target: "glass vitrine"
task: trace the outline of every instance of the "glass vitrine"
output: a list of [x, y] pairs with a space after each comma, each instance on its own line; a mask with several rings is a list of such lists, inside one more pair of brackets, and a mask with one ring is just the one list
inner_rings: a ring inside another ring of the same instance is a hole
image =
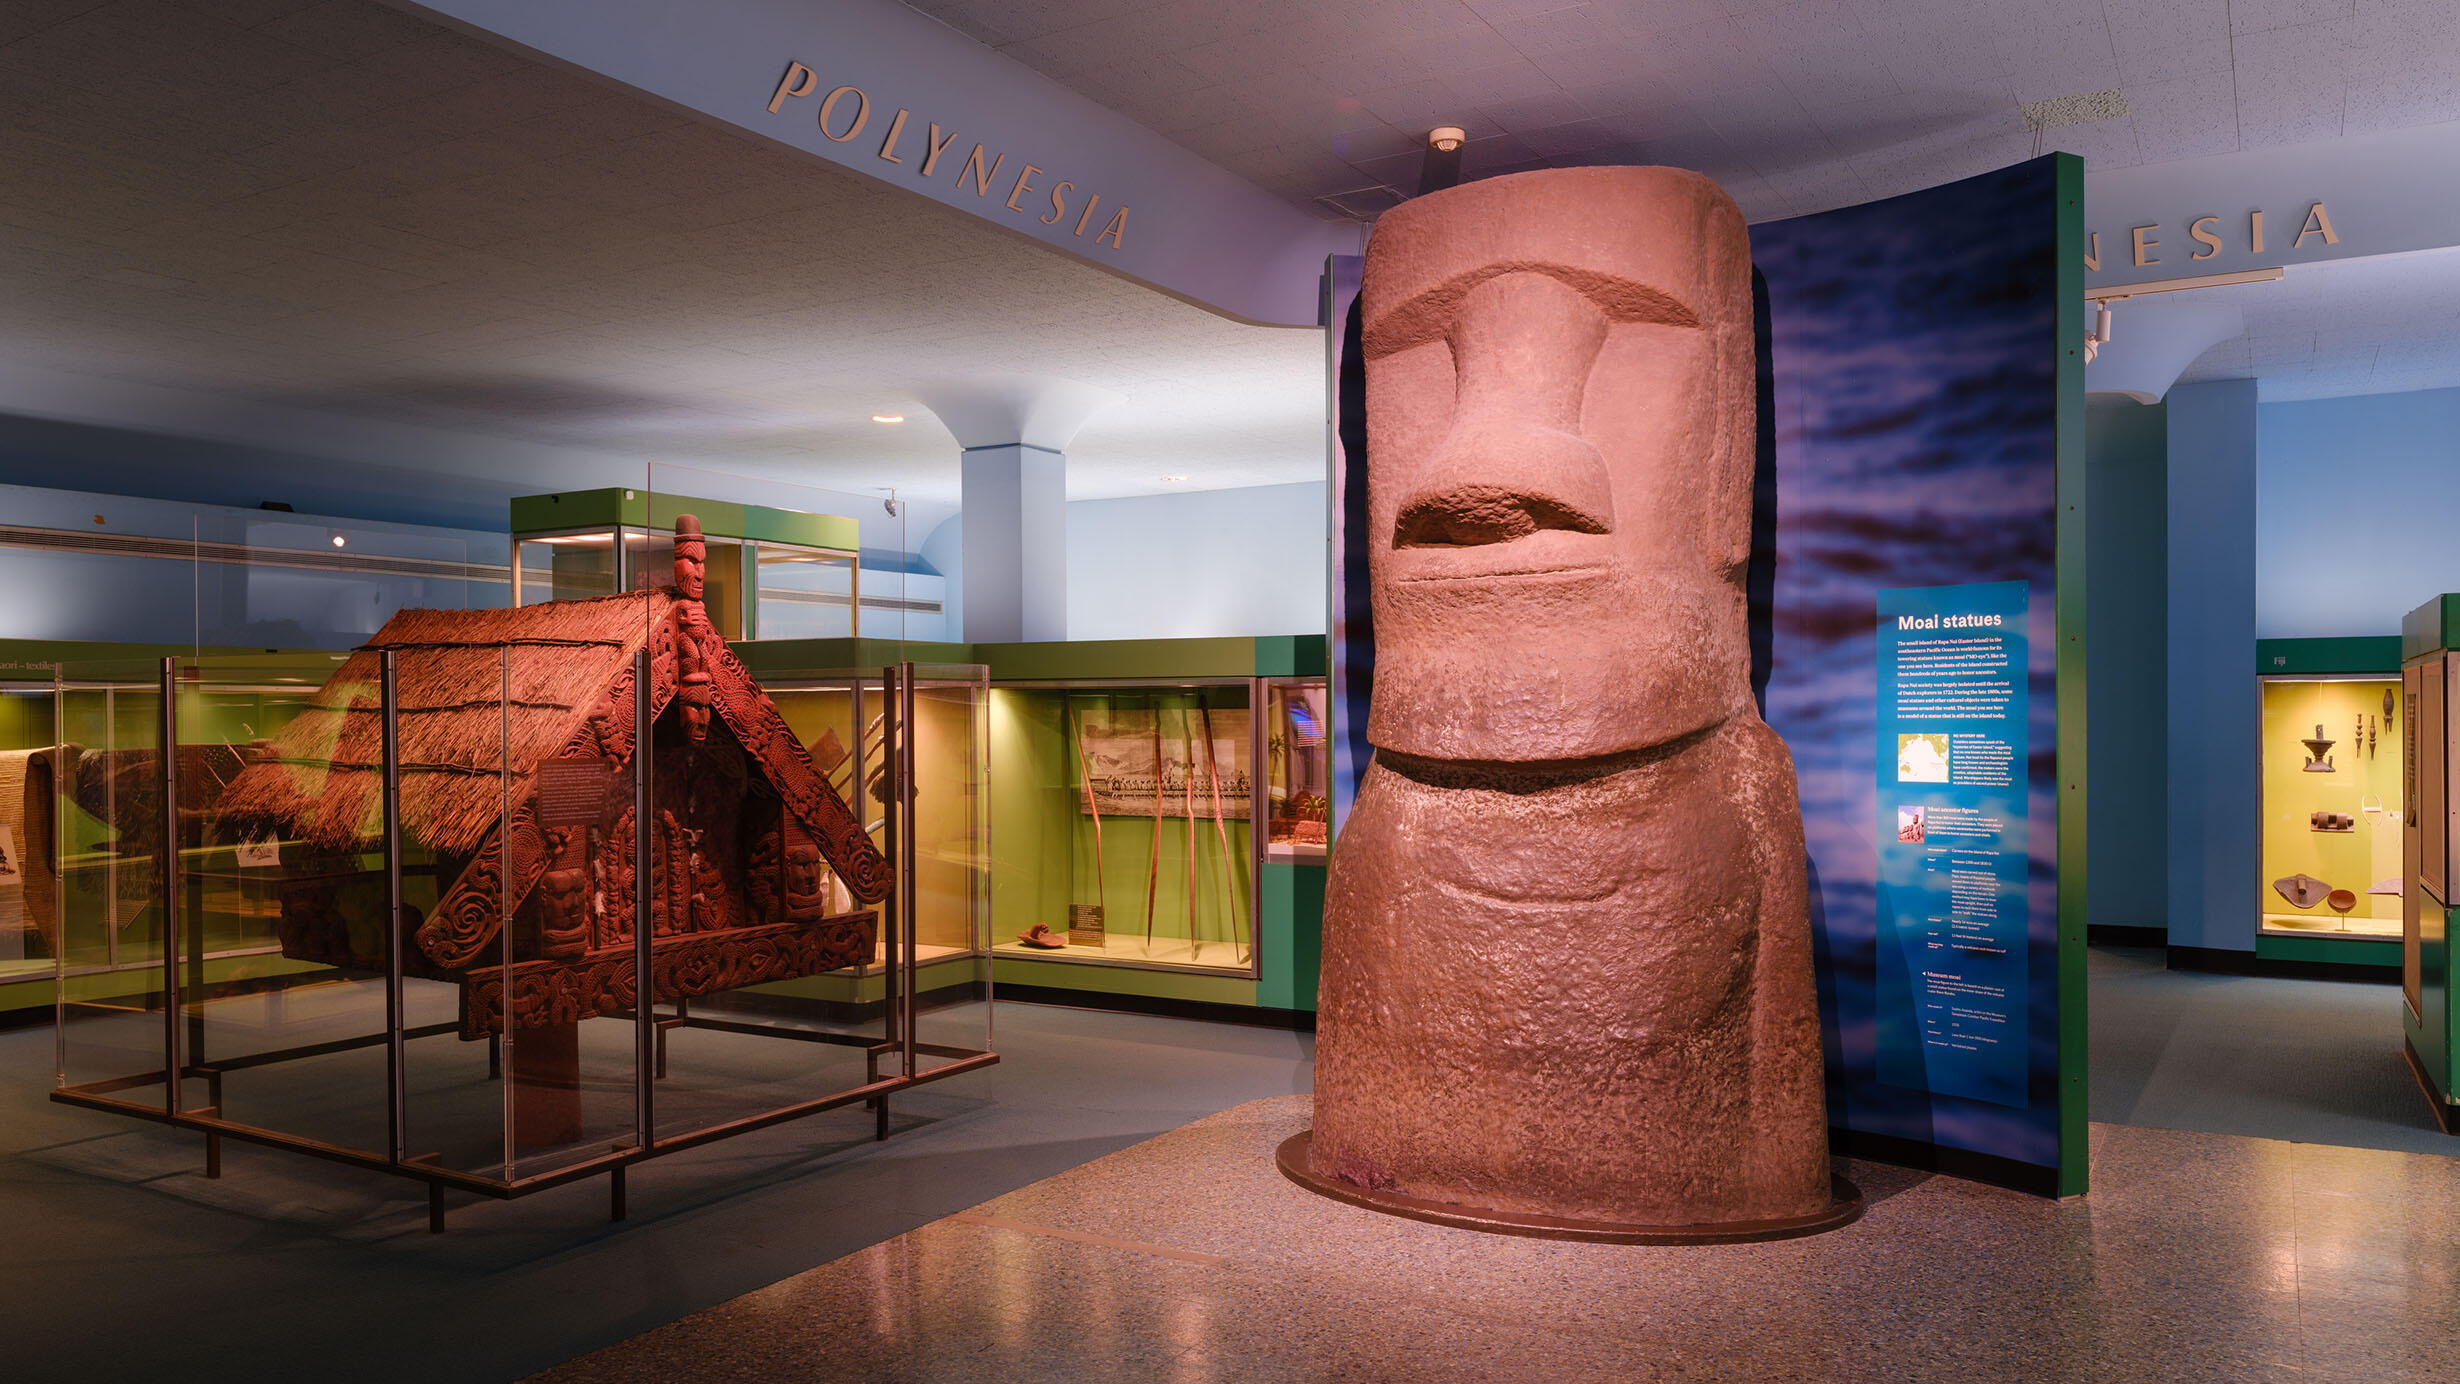
[[412, 612], [314, 684], [269, 693], [248, 661], [209, 658], [63, 668], [54, 720], [78, 753], [54, 798], [85, 835], [62, 854], [58, 1100], [166, 1120], [206, 1132], [209, 1168], [223, 1133], [429, 1182], [438, 1226], [445, 1189], [508, 1197], [593, 1174], [619, 1175], [630, 1162], [796, 1116], [867, 1104], [885, 1136], [891, 1092], [989, 1063], [987, 1006], [970, 970], [952, 1004], [933, 1006], [916, 979], [925, 925], [963, 967], [982, 964], [963, 936], [982, 899], [981, 669], [888, 667], [813, 689], [803, 720], [855, 747], [837, 764], [778, 726], [786, 711], [735, 664], [716, 663], [707, 700], [641, 697], [635, 689], [686, 686], [675, 596], [533, 612]]
[[1265, 692], [1259, 679], [1002, 685], [991, 691], [991, 738], [999, 774], [991, 813], [998, 866], [993, 875], [992, 950], [997, 956], [1246, 975], [1256, 973], [1257, 852], [1254, 824], [1264, 810], [1257, 716]]
[[1323, 679], [1277, 679], [1267, 682], [1266, 746], [1264, 755], [1268, 829], [1263, 848], [1267, 861], [1322, 861], [1328, 845], [1330, 797], [1329, 775], [1328, 688]]
[[[0, 799], [16, 807], [0, 806], [0, 840], [18, 853], [22, 962], [0, 962], [0, 979], [12, 974], [84, 976], [126, 971], [159, 961], [147, 939], [162, 808], [157, 774], [161, 689], [152, 664], [70, 664], [38, 700], [46, 704], [41, 729], [22, 723], [15, 738], [41, 740], [0, 755]], [[263, 866], [282, 849], [277, 840], [244, 843], [216, 840], [196, 829], [199, 812], [260, 748], [298, 716], [341, 655], [303, 653], [189, 663], [178, 704], [181, 836], [179, 862], [191, 924], [186, 938], [218, 974], [247, 979], [265, 971], [263, 959], [277, 952], [278, 903]]]
[[2402, 748], [2405, 732], [2398, 677], [2271, 677], [2262, 680], [2262, 752], [2261, 932], [2272, 935], [2334, 934], [2392, 939], [2400, 935], [2402, 923], [2402, 848], [2405, 802]]
[[[976, 665], [917, 665], [912, 716], [914, 943], [925, 992], [973, 981], [976, 968], [945, 968], [940, 964], [979, 957], [985, 949], [989, 899], [988, 853], [987, 671]], [[892, 849], [884, 803], [894, 785], [894, 768], [884, 742], [892, 709], [879, 671], [768, 671], [761, 674], [761, 684], [811, 758], [859, 816], [878, 849]], [[863, 975], [891, 963], [883, 938]]]
[[[691, 512], [703, 527], [707, 619], [728, 640], [842, 637], [858, 634], [860, 538], [854, 521], [828, 514], [706, 501], [658, 491], [604, 490], [521, 497], [513, 502], [513, 604], [523, 606], [664, 586], [671, 580], [675, 515]], [[703, 473], [680, 473], [707, 482]]]
[[0, 984], [50, 974], [58, 930], [53, 831], [56, 809], [52, 783], [58, 757], [53, 753], [55, 688], [47, 681], [0, 681]]

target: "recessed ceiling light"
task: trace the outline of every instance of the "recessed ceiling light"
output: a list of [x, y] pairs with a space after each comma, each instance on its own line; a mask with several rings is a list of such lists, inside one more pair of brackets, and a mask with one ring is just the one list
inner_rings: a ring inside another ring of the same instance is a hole
[[1451, 152], [1460, 148], [1465, 142], [1465, 132], [1462, 128], [1453, 126], [1436, 127], [1428, 133], [1427, 142], [1433, 148], [1441, 152]]
[[876, 423], [887, 424], [897, 424], [905, 421], [904, 416], [895, 414], [874, 414], [871, 419]]
[[1184, 475], [1168, 475], [1160, 478], [1161, 481], [1167, 483], [1178, 483], [1188, 481], [1188, 477]]
[[331, 537], [332, 546], [339, 548], [346, 546], [346, 538], [342, 535], [336, 534]]

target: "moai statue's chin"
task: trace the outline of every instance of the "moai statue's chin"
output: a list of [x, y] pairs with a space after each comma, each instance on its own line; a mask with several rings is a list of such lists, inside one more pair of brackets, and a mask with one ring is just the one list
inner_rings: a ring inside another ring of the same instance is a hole
[[1384, 215], [1368, 245], [1362, 305], [1375, 678], [1368, 731], [1377, 752], [1330, 860], [1313, 1131], [1284, 1149], [1284, 1166], [1308, 1184], [1375, 1205], [1501, 1227], [1635, 1235], [1656, 1228], [1715, 1235], [1794, 1232], [1849, 1220], [1854, 1208], [1831, 1192], [1799, 806], [1789, 752], [1753, 706], [1745, 594], [1755, 455], [1753, 315], [1748, 241], [1735, 204], [1709, 179], [1665, 168], [1592, 168], [1505, 176], [1422, 197]]

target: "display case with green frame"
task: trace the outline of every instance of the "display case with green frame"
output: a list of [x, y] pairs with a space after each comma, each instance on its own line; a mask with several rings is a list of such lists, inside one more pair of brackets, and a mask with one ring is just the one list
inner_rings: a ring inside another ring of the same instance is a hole
[[51, 977], [56, 941], [56, 902], [50, 882], [54, 865], [47, 849], [55, 798], [45, 787], [51, 776], [51, 749], [55, 739], [55, 690], [49, 678], [39, 679], [0, 679], [0, 987]]
[[[914, 839], [913, 844], [915, 982], [918, 994], [931, 1004], [976, 998], [985, 990], [990, 898], [989, 753], [987, 670], [968, 662], [967, 646], [871, 639], [763, 640], [733, 646], [786, 722], [874, 833], [875, 844], [887, 850], [881, 801], [885, 781], [880, 753], [883, 668], [910, 665], [913, 671]], [[753, 987], [751, 992], [791, 1009], [815, 1004], [830, 1013], [868, 1013], [884, 1003], [895, 960], [884, 956], [846, 971]]]
[[972, 645], [991, 672], [993, 894], [990, 936], [995, 975], [1004, 995], [1190, 1012], [1221, 1006], [1253, 1011], [1312, 1012], [1320, 938], [1324, 843], [1323, 641], [1318, 637]]
[[2400, 713], [2399, 640], [2382, 637], [2259, 640], [2261, 833], [2258, 868], [2261, 909], [2257, 938], [2258, 958], [2269, 961], [2389, 968], [2397, 965], [2402, 921], [2401, 842], [2408, 804], [2402, 769], [2406, 722]]
[[1256, 731], [1257, 688], [1250, 679], [1122, 680], [1006, 684], [993, 691], [994, 722], [1004, 765], [996, 801], [1017, 839], [1000, 857], [1010, 876], [993, 942], [995, 956], [1255, 977], [1256, 823], [1265, 816], [1258, 767], [1266, 756]]
[[729, 640], [850, 638], [859, 634], [859, 531], [854, 520], [836, 516], [693, 498], [637, 489], [612, 488], [515, 497], [511, 506], [514, 605], [599, 596], [666, 582], [671, 571], [674, 517], [690, 513], [700, 520], [706, 540], [707, 611], [712, 624]]
[[2411, 807], [2402, 825], [2403, 913], [2400, 951], [2404, 1052], [2444, 1131], [2460, 1134], [2460, 1101], [2455, 1100], [2454, 1079], [2460, 1075], [2460, 975], [2456, 975], [2450, 928], [2460, 913], [2453, 873], [2453, 773], [2460, 756], [2449, 699], [2460, 672], [2460, 595], [2446, 593], [2410, 612], [2403, 622], [2399, 713], [2406, 726], [2406, 745], [2402, 760], [2404, 792]]
[[[128, 646], [47, 644], [30, 657], [5, 660], [30, 675], [0, 680], [0, 885], [0, 1013], [40, 1014], [53, 1004], [58, 985], [148, 965], [144, 935], [150, 924], [140, 897], [149, 865], [135, 860], [127, 842], [135, 831], [125, 755], [106, 750], [158, 713], [159, 698], [134, 678], [127, 685], [59, 673], [57, 667], [152, 669], [157, 662]], [[198, 685], [180, 708], [200, 787], [244, 761], [252, 746], [289, 722], [342, 656], [304, 651], [216, 655], [223, 673], [212, 686]], [[243, 851], [229, 842], [182, 851], [202, 959], [217, 981], [261, 980], [295, 969], [280, 961], [273, 931], [275, 906], [256, 862], [282, 848], [270, 840]], [[78, 653], [98, 656], [55, 666], [47, 660]]]

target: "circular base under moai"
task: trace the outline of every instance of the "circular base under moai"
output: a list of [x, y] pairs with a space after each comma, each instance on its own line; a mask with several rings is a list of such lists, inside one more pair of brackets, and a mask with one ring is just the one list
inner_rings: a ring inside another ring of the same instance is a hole
[[1859, 1190], [1843, 1177], [1832, 1177], [1831, 1204], [1816, 1213], [1791, 1218], [1682, 1225], [1648, 1225], [1544, 1216], [1430, 1201], [1393, 1192], [1369, 1189], [1321, 1176], [1309, 1167], [1312, 1130], [1296, 1134], [1277, 1146], [1276, 1161], [1284, 1175], [1302, 1187], [1338, 1201], [1387, 1214], [1460, 1228], [1530, 1237], [1627, 1244], [1668, 1245], [1748, 1243], [1810, 1236], [1846, 1225], [1861, 1216], [1864, 1206]]

